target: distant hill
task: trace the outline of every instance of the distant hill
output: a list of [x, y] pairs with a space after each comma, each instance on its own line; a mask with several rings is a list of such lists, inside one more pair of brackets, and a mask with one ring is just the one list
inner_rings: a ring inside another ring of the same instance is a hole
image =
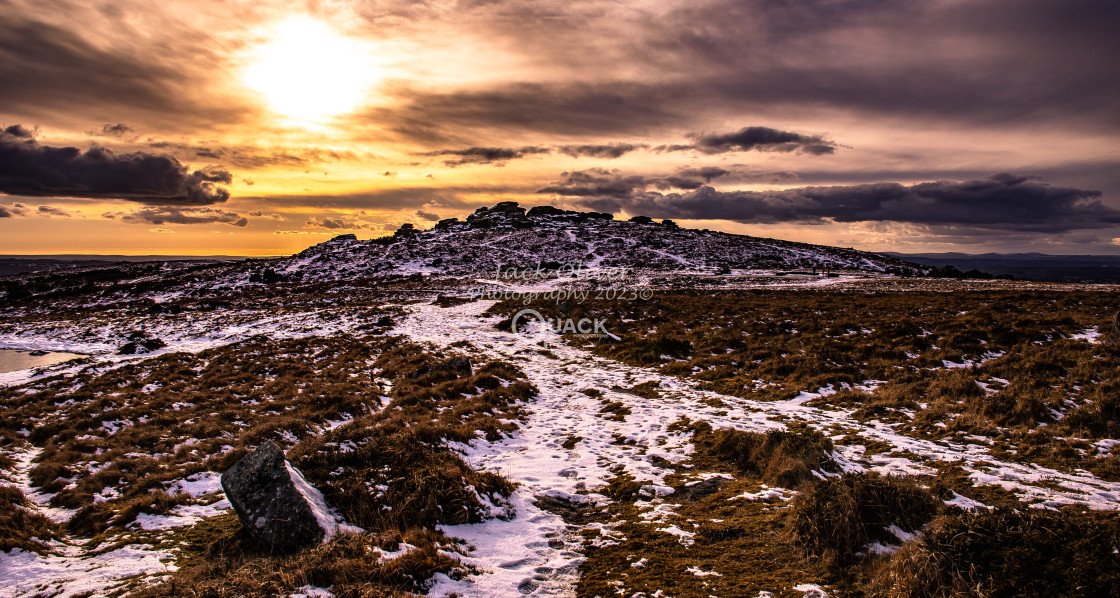
[[551, 268], [567, 265], [672, 272], [724, 272], [761, 269], [790, 270], [852, 270], [917, 274], [924, 269], [896, 258], [863, 251], [680, 227], [671, 221], [658, 222], [640, 217], [626, 221], [614, 220], [611, 214], [567, 211], [542, 205], [527, 211], [513, 202], [503, 202], [491, 208], [481, 208], [464, 221], [448, 218], [425, 232], [406, 225], [390, 237], [362, 241], [346, 234], [312, 247], [292, 257], [275, 260], [278, 275], [306, 280], [322, 280], [396, 274], [429, 273], [447, 275], [483, 275], [494, 273], [499, 264], [525, 269], [539, 263]]
[[1053, 255], [1037, 253], [1014, 253], [1010, 254], [988, 253], [982, 254], [950, 253], [930, 253], [910, 254], [890, 252], [886, 254], [911, 262], [934, 267], [952, 266], [963, 271], [975, 269], [994, 275], [1010, 275], [1020, 280], [1066, 282], [1120, 283], [1120, 255]]
[[34, 272], [51, 271], [77, 267], [104, 266], [124, 262], [181, 261], [213, 260], [220, 261], [241, 260], [247, 258], [236, 256], [160, 256], [156, 255], [140, 256], [110, 255], [89, 255], [74, 254], [70, 255], [0, 255], [0, 276], [4, 276]]
[[12, 266], [25, 269], [0, 281], [0, 303], [25, 303], [33, 298], [85, 297], [90, 301], [112, 301], [147, 293], [202, 295], [265, 287], [277, 283], [327, 283], [365, 279], [397, 279], [426, 275], [491, 279], [501, 269], [556, 271], [606, 269], [626, 270], [642, 277], [663, 274], [716, 276], [749, 271], [769, 271], [779, 274], [824, 274], [845, 271], [921, 276], [930, 268], [892, 257], [863, 251], [680, 227], [668, 220], [659, 222], [640, 217], [625, 221], [614, 220], [611, 214], [567, 211], [544, 205], [527, 210], [510, 201], [490, 208], [481, 208], [462, 221], [447, 218], [428, 231], [404, 225], [391, 236], [363, 241], [347, 233], [291, 256], [266, 258], [134, 256], [55, 256], [50, 258], [10, 257]]

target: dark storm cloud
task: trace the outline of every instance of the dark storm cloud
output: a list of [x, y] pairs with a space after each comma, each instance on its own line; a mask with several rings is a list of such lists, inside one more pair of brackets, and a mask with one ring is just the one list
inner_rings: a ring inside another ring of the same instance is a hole
[[432, 212], [428, 212], [421, 210], [416, 210], [415, 215], [419, 218], [429, 221], [436, 221], [440, 220], [440, 216]]
[[714, 179], [730, 174], [730, 171], [719, 167], [701, 167], [699, 168], [687, 168], [680, 171], [681, 176], [696, 178], [697, 177], [704, 179], [704, 181], [709, 183]]
[[523, 83], [501, 84], [482, 89], [469, 89], [434, 93], [428, 90], [395, 89], [396, 105], [374, 109], [362, 115], [362, 119], [378, 123], [389, 123], [389, 128], [404, 138], [427, 144], [457, 137], [465, 131], [478, 130], [526, 131], [545, 134], [590, 135], [637, 132], [650, 126], [679, 126], [683, 116], [671, 102], [657, 101], [667, 95], [659, 84], [614, 81], [602, 83]]
[[93, 146], [85, 152], [73, 147], [56, 147], [40, 145], [36, 140], [11, 131], [10, 127], [0, 134], [0, 192], [11, 195], [39, 197], [43, 196], [120, 199], [152, 204], [175, 205], [207, 205], [227, 201], [229, 192], [215, 185], [232, 183], [232, 175], [227, 171], [215, 168], [190, 171], [173, 156], [140, 152], [117, 154], [103, 147]]
[[527, 146], [518, 148], [484, 147], [473, 147], [462, 149], [446, 149], [420, 154], [427, 156], [458, 156], [458, 159], [445, 160], [444, 164], [451, 167], [468, 164], [503, 164], [510, 160], [532, 155], [548, 154], [551, 150], [546, 147]]
[[[672, 7], [655, 16], [629, 7], [617, 7], [632, 18], [611, 19], [602, 3], [574, 2], [548, 7], [548, 19], [541, 20], [539, 3], [506, 2], [465, 7], [455, 15], [506, 47], [520, 47], [526, 56], [547, 56], [549, 66], [571, 77], [556, 77], [545, 83], [509, 83], [434, 92], [417, 89], [394, 89], [399, 103], [369, 116], [422, 143], [474, 129], [578, 135], [623, 135], [667, 128], [686, 129], [699, 117], [786, 114], [856, 113], [865, 118], [898, 117], [915, 121], [994, 126], [1045, 123], [1083, 131], [1120, 129], [1120, 81], [1113, 66], [1120, 58], [1120, 36], [1115, 35], [1115, 23], [1120, 22], [1120, 4], [1109, 0], [978, 0], [967, 2], [912, 3], [859, 0], [700, 0]], [[828, 152], [828, 144], [812, 148]]]
[[109, 212], [101, 216], [108, 219], [118, 219], [125, 223], [162, 225], [169, 224], [209, 224], [216, 223], [227, 224], [238, 227], [245, 227], [248, 223], [248, 219], [236, 213], [210, 207], [196, 207], [153, 206], [140, 208], [127, 212]]
[[607, 158], [611, 159], [618, 158], [626, 154], [639, 149], [644, 149], [649, 146], [640, 144], [622, 143], [610, 144], [566, 145], [560, 146], [556, 149], [562, 154], [577, 158], [582, 157]]
[[176, 129], [186, 122], [193, 126], [237, 121], [247, 113], [242, 107], [203, 91], [205, 84], [221, 61], [206, 32], [195, 31], [194, 35], [162, 40], [158, 47], [146, 46], [152, 38], [140, 35], [129, 38], [131, 42], [91, 43], [85, 36], [98, 37], [92, 28], [98, 23], [76, 23], [71, 27], [64, 28], [38, 20], [38, 15], [22, 14], [13, 7], [5, 7], [5, 19], [0, 20], [0, 104], [5, 112], [48, 119], [55, 125], [61, 120], [78, 121], [106, 114], [143, 114], [145, 118]]
[[13, 212], [9, 210], [8, 206], [0, 205], [0, 218], [13, 218]]
[[[491, 164], [502, 165], [511, 160], [534, 155], [557, 153], [577, 158], [586, 157], [605, 159], [616, 159], [634, 151], [648, 149], [658, 152], [693, 151], [709, 154], [750, 151], [807, 153], [817, 155], [833, 153], [838, 146], [835, 142], [825, 140], [821, 137], [780, 130], [762, 126], [748, 126], [734, 132], [718, 134], [691, 134], [695, 142], [684, 144], [660, 145], [651, 148], [648, 144], [626, 143], [544, 146], [530, 146], [517, 148], [491, 147], [472, 147], [464, 149], [444, 149], [418, 154], [426, 156], [460, 156], [455, 160], [446, 160], [445, 164], [452, 167], [465, 164]], [[710, 175], [701, 174], [708, 180]]]
[[803, 152], [816, 155], [834, 153], [837, 146], [834, 142], [827, 141], [818, 136], [809, 136], [793, 132], [779, 130], [762, 126], [749, 126], [732, 133], [699, 135], [693, 147], [701, 152], [710, 154], [754, 150], [772, 152]]
[[747, 223], [801, 223], [887, 221], [935, 225], [956, 225], [984, 229], [1050, 232], [1107, 227], [1120, 224], [1120, 211], [1101, 204], [1099, 191], [1049, 185], [1031, 177], [1003, 173], [979, 180], [930, 182], [907, 186], [895, 183], [881, 183], [845, 186], [795, 188], [778, 191], [720, 191], [705, 185], [693, 191], [666, 194], [648, 190], [632, 178], [613, 174], [614, 186], [603, 180], [612, 178], [611, 173], [600, 172], [574, 177], [567, 173], [561, 183], [539, 191], [577, 199], [576, 203], [601, 211], [624, 211], [665, 218], [696, 219], [724, 219]]

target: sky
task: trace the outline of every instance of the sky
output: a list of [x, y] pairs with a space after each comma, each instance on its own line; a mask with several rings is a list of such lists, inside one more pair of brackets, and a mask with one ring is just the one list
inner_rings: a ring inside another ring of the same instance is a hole
[[341, 233], [379, 238], [408, 222], [422, 228], [503, 201], [672, 219], [685, 226], [877, 251], [1120, 254], [1120, 4], [1112, 0], [691, 0], [169, 1], [0, 0], [0, 254], [287, 255]]

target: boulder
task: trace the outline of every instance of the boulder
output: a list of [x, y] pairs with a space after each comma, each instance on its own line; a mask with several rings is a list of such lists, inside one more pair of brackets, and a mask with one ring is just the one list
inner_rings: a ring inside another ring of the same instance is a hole
[[338, 526], [319, 491], [306, 482], [301, 473], [287, 462], [280, 448], [272, 442], [266, 442], [227, 470], [221, 477], [222, 488], [244, 527], [260, 540], [278, 550], [290, 551], [328, 540], [337, 530]]
[[565, 210], [548, 205], [541, 205], [533, 207], [528, 211], [527, 216], [533, 217], [534, 216], [561, 216], [572, 213]]

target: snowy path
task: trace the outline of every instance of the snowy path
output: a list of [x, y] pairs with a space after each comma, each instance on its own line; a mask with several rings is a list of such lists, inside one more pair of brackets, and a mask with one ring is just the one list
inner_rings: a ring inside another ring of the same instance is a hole
[[[755, 430], [783, 427], [781, 420], [799, 419], [835, 435], [837, 427], [888, 444], [915, 457], [883, 454], [864, 457], [864, 446], [838, 446], [842, 463], [850, 470], [871, 469], [885, 473], [927, 473], [933, 470], [919, 462], [928, 460], [961, 461], [976, 483], [997, 483], [1027, 499], [1044, 497], [1046, 506], [1077, 503], [1100, 509], [1120, 508], [1120, 484], [1105, 482], [1089, 474], [1073, 475], [1037, 466], [1001, 462], [990, 455], [983, 445], [914, 439], [894, 431], [890, 425], [874, 421], [864, 424], [848, 417], [848, 412], [820, 410], [803, 404], [819, 394], [804, 393], [793, 401], [758, 402], [697, 389], [692, 382], [604, 359], [550, 337], [552, 342], [496, 330], [497, 317], [482, 317], [493, 302], [479, 301], [449, 308], [416, 303], [394, 331], [415, 341], [442, 347], [466, 340], [487, 359], [505, 359], [523, 370], [540, 393], [528, 407], [530, 414], [514, 437], [495, 442], [478, 441], [462, 448], [474, 466], [501, 473], [520, 484], [514, 499], [519, 514], [512, 520], [443, 528], [447, 534], [464, 539], [475, 549], [465, 561], [489, 572], [457, 583], [442, 577], [431, 593], [439, 597], [453, 592], [467, 596], [571, 595], [580, 556], [571, 534], [560, 518], [532, 505], [532, 496], [546, 494], [578, 500], [596, 500], [598, 496], [575, 493], [605, 486], [615, 467], [622, 466], [642, 483], [658, 486], [669, 472], [655, 465], [654, 456], [681, 463], [692, 450], [688, 436], [667, 429], [682, 416], [709, 421], [713, 426]], [[599, 413], [603, 401], [580, 392], [589, 387], [603, 392], [603, 399], [623, 402], [630, 410], [624, 421], [614, 421]], [[660, 398], [647, 398], [610, 390], [615, 387], [629, 388], [652, 379], [660, 383]], [[561, 445], [572, 436], [581, 438], [570, 451]]]

